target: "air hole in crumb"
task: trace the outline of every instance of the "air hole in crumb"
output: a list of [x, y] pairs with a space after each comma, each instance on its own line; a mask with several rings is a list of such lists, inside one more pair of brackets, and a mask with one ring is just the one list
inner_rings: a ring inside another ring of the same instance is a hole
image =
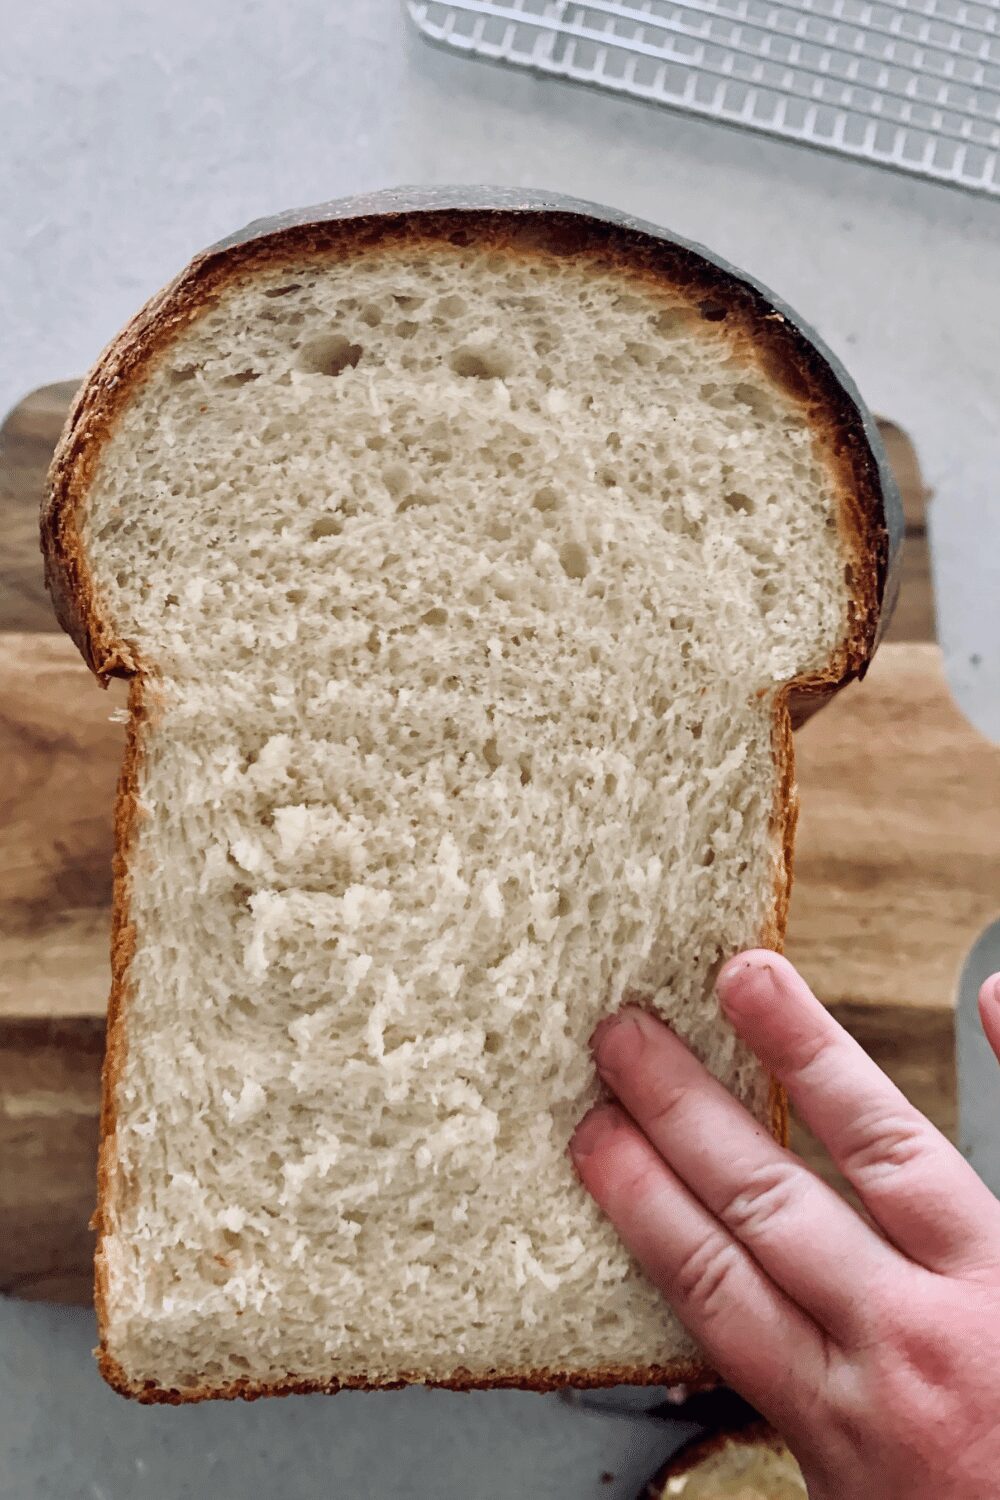
[[605, 444], [611, 451], [616, 452], [620, 451], [622, 445], [621, 436], [616, 430], [612, 430], [606, 435]]
[[287, 601], [294, 604], [300, 604], [306, 601], [307, 595], [307, 591], [302, 588], [295, 587], [287, 590], [285, 596]]
[[751, 515], [755, 509], [753, 500], [743, 492], [731, 491], [723, 496], [724, 502], [732, 511]]
[[617, 791], [618, 785], [618, 777], [613, 773], [609, 772], [604, 776], [603, 788], [605, 795], [612, 795]]
[[201, 365], [195, 363], [191, 363], [186, 365], [174, 368], [170, 372], [170, 378], [173, 383], [180, 383], [188, 381], [194, 378], [202, 369]]
[[546, 486], [537, 491], [532, 503], [535, 509], [542, 512], [546, 512], [556, 509], [560, 503], [559, 497], [551, 487]]
[[397, 512], [402, 513], [415, 507], [432, 506], [435, 502], [434, 496], [423, 491], [402, 497], [397, 506]]
[[641, 367], [648, 367], [654, 362], [654, 351], [650, 345], [644, 343], [630, 341], [625, 344], [625, 353], [630, 359]]
[[617, 476], [614, 471], [605, 467], [597, 470], [597, 478], [600, 484], [609, 489], [616, 487], [617, 483]]
[[726, 319], [728, 312], [727, 307], [711, 301], [705, 301], [698, 306], [702, 318], [707, 321], [720, 322]]
[[439, 299], [435, 306], [435, 312], [447, 318], [454, 318], [463, 316], [467, 310], [467, 305], [464, 299], [456, 294], [449, 294]]
[[855, 583], [855, 570], [852, 564], [849, 563], [844, 566], [844, 578], [845, 582], [849, 587], [853, 587]]
[[346, 369], [356, 367], [364, 352], [362, 346], [351, 342], [345, 335], [333, 334], [312, 341], [303, 346], [299, 355], [299, 368], [306, 372], [333, 377], [341, 375]]
[[596, 920], [605, 915], [611, 902], [607, 892], [599, 892], [592, 895], [588, 901], [588, 913], [591, 919]]
[[386, 441], [385, 437], [379, 434], [374, 434], [366, 439], [365, 445], [368, 450], [377, 452], [383, 450], [386, 445]]
[[503, 1038], [501, 1033], [494, 1031], [488, 1031], [485, 1036], [483, 1047], [484, 1052], [491, 1055], [495, 1055], [500, 1051], [503, 1042]]
[[746, 406], [757, 416], [764, 418], [770, 418], [774, 416], [774, 406], [769, 394], [745, 382], [735, 385], [732, 393], [735, 400]]
[[383, 471], [383, 483], [391, 496], [398, 498], [404, 494], [408, 487], [410, 472], [407, 466], [401, 463], [392, 463], [387, 465]]
[[369, 304], [362, 309], [360, 315], [361, 321], [370, 327], [376, 327], [381, 323], [383, 316], [382, 309], [376, 304]]
[[343, 522], [337, 516], [327, 516], [319, 519], [311, 526], [309, 535], [311, 540], [318, 540], [324, 537], [339, 535], [343, 529]]
[[692, 320], [690, 311], [686, 308], [675, 307], [665, 309], [656, 315], [653, 321], [657, 331], [664, 336], [669, 338], [678, 336], [689, 326]]
[[583, 579], [588, 573], [588, 556], [586, 550], [577, 542], [568, 542], [561, 547], [559, 554], [560, 564], [568, 577], [575, 579]]
[[406, 340], [411, 338], [419, 331], [420, 324], [412, 320], [402, 320], [395, 325], [394, 333], [400, 338]]
[[285, 296], [300, 289], [302, 284], [300, 283], [289, 283], [276, 287], [265, 289], [263, 295], [269, 298], [277, 298]]
[[423, 296], [408, 294], [393, 294], [393, 299], [397, 305], [404, 311], [412, 311], [421, 307], [425, 300]]
[[556, 909], [556, 915], [560, 917], [568, 915], [573, 910], [573, 903], [569, 894], [564, 891], [560, 891], [557, 902]]
[[437, 626], [445, 624], [448, 618], [448, 610], [442, 607], [436, 606], [427, 610], [420, 618], [423, 623], [432, 626]]
[[239, 386], [256, 381], [260, 378], [260, 372], [251, 370], [245, 370], [225, 377], [223, 379], [221, 383], [226, 386]]
[[495, 737], [491, 737], [484, 742], [483, 747], [483, 757], [486, 762], [492, 769], [496, 769], [501, 763], [501, 757], [499, 753], [497, 741]]
[[532, 770], [530, 761], [522, 760], [520, 763], [520, 774], [519, 779], [522, 786], [528, 785], [532, 780]]
[[502, 379], [510, 373], [510, 363], [506, 355], [496, 348], [461, 346], [450, 354], [448, 363], [453, 372], [463, 378], [471, 378], [485, 380]]
[[701, 861], [702, 867], [709, 867], [714, 863], [716, 855], [714, 848], [709, 848], [704, 853]]
[[703, 723], [699, 720], [688, 725], [689, 732], [694, 740], [700, 740], [703, 732]]
[[175, 593], [171, 592], [166, 595], [164, 601], [165, 606], [170, 607], [176, 607], [179, 603], [179, 596]]

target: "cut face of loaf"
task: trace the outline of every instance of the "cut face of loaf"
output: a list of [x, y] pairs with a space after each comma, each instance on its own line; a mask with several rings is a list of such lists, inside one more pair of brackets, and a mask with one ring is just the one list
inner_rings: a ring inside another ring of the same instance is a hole
[[782, 940], [794, 806], [787, 699], [793, 681], [819, 693], [860, 670], [874, 645], [885, 537], [878, 474], [860, 417], [816, 351], [752, 289], [675, 245], [573, 214], [440, 211], [287, 227], [204, 258], [144, 312], [93, 373], [57, 458], [45, 530], [52, 592], [96, 671], [133, 676], [131, 741], [119, 805], [114, 970], [98, 1222], [97, 1288], [104, 1372], [122, 1391], [162, 1400], [426, 1380], [463, 1386], [666, 1380], [697, 1367], [696, 1351], [574, 1178], [565, 1150], [573, 1125], [598, 1094], [586, 1041], [599, 1017], [628, 997], [663, 1015], [760, 1119], [780, 1130], [780, 1100], [717, 1014], [712, 977], [728, 954]]

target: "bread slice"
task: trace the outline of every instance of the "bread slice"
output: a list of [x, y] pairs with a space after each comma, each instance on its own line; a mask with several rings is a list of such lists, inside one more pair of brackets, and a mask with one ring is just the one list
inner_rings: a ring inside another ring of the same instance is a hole
[[733, 1433], [724, 1433], [686, 1445], [645, 1489], [642, 1500], [807, 1500], [807, 1488], [799, 1465], [780, 1437], [766, 1424], [760, 1423]]
[[86, 382], [57, 455], [43, 528], [49, 583], [62, 619], [99, 677], [131, 677], [131, 725], [117, 811], [116, 896], [96, 1263], [102, 1371], [122, 1392], [167, 1401], [421, 1381], [459, 1387], [660, 1381], [698, 1374], [698, 1354], [576, 1181], [565, 1153], [572, 1126], [598, 1094], [586, 1042], [597, 1018], [628, 996], [665, 1016], [761, 1119], [782, 1130], [781, 1098], [718, 1017], [711, 982], [721, 960], [747, 943], [781, 944], [794, 814], [789, 694], [818, 698], [862, 670], [873, 648], [897, 522], [869, 423], [818, 348], [754, 286], [687, 246], [574, 203], [456, 194], [388, 195], [271, 222], [200, 257], [121, 334]]

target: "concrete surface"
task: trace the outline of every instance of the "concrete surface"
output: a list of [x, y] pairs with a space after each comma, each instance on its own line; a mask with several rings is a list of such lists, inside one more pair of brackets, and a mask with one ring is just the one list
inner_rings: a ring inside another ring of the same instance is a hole
[[91, 1313], [9, 1302], [0, 1308], [0, 1500], [360, 1500], [599, 1500], [630, 1500], [688, 1427], [667, 1438], [655, 1424], [574, 1409], [556, 1398], [507, 1391], [466, 1395], [417, 1389], [379, 1394], [356, 1393], [180, 1408], [143, 1408], [123, 1400], [101, 1383], [90, 1355], [95, 1333]]
[[[931, 521], [942, 640], [956, 697], [976, 724], [1000, 739], [1000, 507], [996, 491], [1000, 438], [1000, 204], [722, 128], [435, 53], [409, 35], [395, 0], [52, 0], [4, 1], [0, 78], [0, 408], [38, 385], [80, 373], [127, 316], [198, 248], [259, 214], [395, 182], [485, 181], [550, 187], [621, 206], [705, 242], [764, 279], [800, 310], [850, 366], [870, 403], [910, 431], [936, 495]], [[461, 1497], [630, 1495], [665, 1442], [646, 1427], [569, 1410], [553, 1399], [507, 1394], [465, 1397], [423, 1393], [317, 1398], [173, 1412], [130, 1408], [101, 1387], [89, 1357], [90, 1315], [10, 1304], [0, 1306], [0, 1500], [178, 1500], [182, 1497]]]

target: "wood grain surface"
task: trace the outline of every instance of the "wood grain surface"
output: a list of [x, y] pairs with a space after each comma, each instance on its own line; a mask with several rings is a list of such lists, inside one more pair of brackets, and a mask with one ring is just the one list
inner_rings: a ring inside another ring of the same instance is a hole
[[0, 630], [50, 631], [56, 628], [52, 606], [43, 586], [39, 534], [39, 510], [45, 490], [47, 469], [79, 382], [67, 381], [41, 388], [27, 397], [7, 417], [0, 429], [0, 535], [3, 543], [0, 553]]
[[0, 632], [0, 851], [0, 1018], [101, 1016], [109, 987], [108, 944], [112, 840], [110, 814], [124, 742], [125, 685], [117, 681], [105, 692], [87, 670], [69, 638], [61, 634]]
[[[956, 1126], [954, 1003], [964, 958], [981, 931], [1000, 914], [1000, 748], [979, 736], [955, 706], [946, 683], [939, 647], [930, 643], [883, 645], [864, 683], [850, 686], [798, 734], [796, 748], [801, 805], [786, 952], [841, 1021], [926, 1115], [951, 1136]], [[795, 1143], [824, 1176], [835, 1180], [824, 1155], [800, 1133]]]
[[[42, 583], [36, 519], [48, 461], [74, 387], [69, 382], [37, 392], [10, 415], [0, 435], [0, 526], [8, 544], [0, 557], [0, 756], [5, 771], [0, 796], [0, 1208], [7, 1233], [0, 1236], [0, 1291], [73, 1302], [90, 1298], [92, 1244], [86, 1226], [92, 1208], [100, 1061], [107, 990], [112, 798], [123, 738], [121, 684], [104, 694], [55, 625]], [[926, 495], [911, 444], [887, 422], [882, 429], [903, 490], [907, 521], [902, 592], [890, 633], [865, 683], [850, 688], [804, 728], [797, 739], [802, 808], [788, 950], [821, 995], [920, 1107], [950, 1131], [955, 1115], [952, 1010], [956, 977], [969, 944], [996, 911], [998, 828], [996, 791], [1000, 753], [977, 736], [952, 704], [934, 644], [934, 624], [924, 519]], [[815, 1147], [799, 1132], [796, 1141], [819, 1164]]]

